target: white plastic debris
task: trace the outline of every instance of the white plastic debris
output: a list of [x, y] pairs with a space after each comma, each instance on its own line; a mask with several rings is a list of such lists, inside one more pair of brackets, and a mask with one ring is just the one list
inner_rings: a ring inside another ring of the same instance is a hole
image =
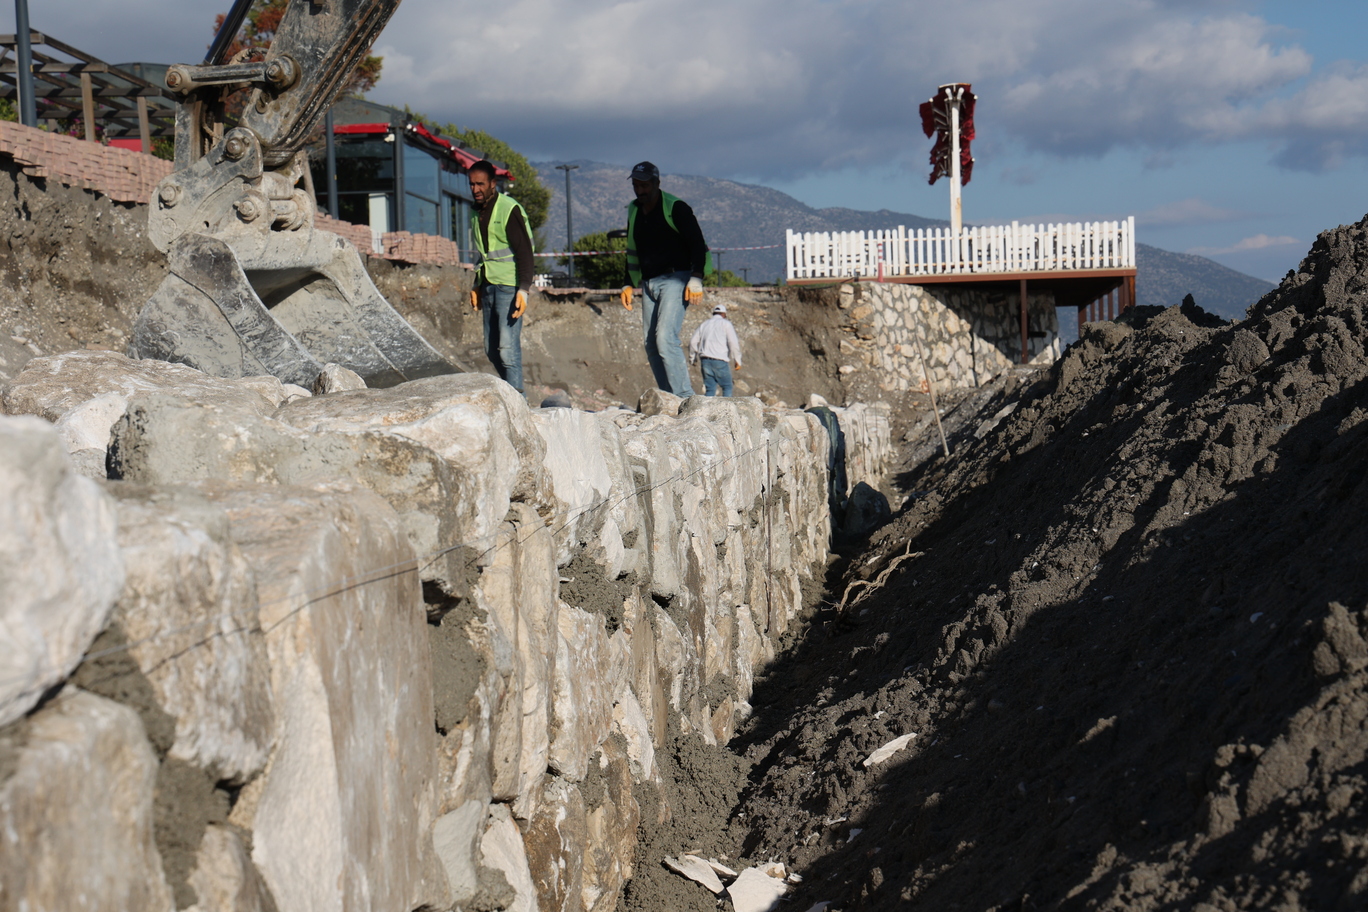
[[863, 762], [863, 766], [868, 768], [882, 763], [909, 744], [917, 735], [913, 732], [898, 737], [878, 748], [867, 758]]
[[831, 901], [822, 901], [815, 904], [808, 909], [807, 912], [824, 912], [831, 905]]
[[771, 912], [778, 907], [783, 897], [787, 892], [787, 887], [783, 882], [767, 875], [757, 868], [748, 868], [740, 873], [737, 879], [727, 890], [728, 895], [732, 902], [735, 912]]
[[668, 856], [664, 857], [664, 862], [667, 867], [685, 877], [701, 884], [715, 894], [721, 894], [724, 888], [720, 880], [710, 864], [697, 856], [691, 855], [686, 855], [678, 859]]
[[847, 842], [852, 842], [863, 832], [863, 828], [851, 828], [848, 835]]

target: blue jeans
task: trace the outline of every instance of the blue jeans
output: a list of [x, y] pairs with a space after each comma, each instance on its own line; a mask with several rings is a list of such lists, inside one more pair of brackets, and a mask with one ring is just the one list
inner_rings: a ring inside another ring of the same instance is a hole
[[700, 361], [706, 396], [715, 396], [716, 389], [720, 388], [722, 397], [731, 397], [733, 386], [730, 364], [727, 360], [702, 357]]
[[678, 396], [684, 397], [693, 396], [687, 360], [683, 352], [680, 337], [687, 305], [684, 299], [684, 291], [691, 274], [688, 269], [647, 279], [643, 284], [643, 303], [642, 310], [645, 347], [648, 360], [659, 388]]
[[485, 353], [500, 377], [520, 392], [523, 392], [522, 363], [520, 340], [522, 318], [512, 319], [511, 313], [515, 303], [517, 290], [516, 286], [492, 285], [487, 284], [480, 287], [480, 294], [484, 328]]

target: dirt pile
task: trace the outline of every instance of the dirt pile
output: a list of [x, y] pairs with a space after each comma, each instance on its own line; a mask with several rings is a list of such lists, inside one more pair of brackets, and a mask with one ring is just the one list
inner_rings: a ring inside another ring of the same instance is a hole
[[[1368, 905], [1368, 482], [1368, 219], [1322, 235], [1298, 271], [1260, 301], [1242, 324], [1224, 324], [1192, 306], [1141, 310], [1124, 323], [1093, 324], [1050, 372], [978, 398], [980, 421], [963, 422], [953, 457], [912, 465], [899, 481], [913, 497], [834, 591], [861, 579], [885, 584], [852, 588], [846, 610], [819, 613], [805, 641], [772, 668], [755, 693], [752, 726], [733, 743], [750, 780], [736, 808], [714, 803], [715, 827], [730, 817], [731, 855], [754, 861], [780, 859], [804, 876], [791, 908], [872, 909], [1348, 909]], [[890, 760], [867, 768], [862, 763], [877, 747], [910, 732], [917, 736]]]

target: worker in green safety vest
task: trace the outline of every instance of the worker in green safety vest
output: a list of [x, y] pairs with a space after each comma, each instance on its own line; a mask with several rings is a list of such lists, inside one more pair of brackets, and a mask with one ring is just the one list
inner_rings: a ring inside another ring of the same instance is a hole
[[470, 166], [468, 173], [471, 193], [477, 209], [471, 220], [471, 233], [475, 243], [478, 260], [474, 286], [471, 292], [471, 305], [477, 312], [483, 310], [485, 352], [500, 377], [519, 391], [523, 391], [520, 334], [534, 272], [532, 232], [526, 213], [520, 203], [496, 188], [496, 168], [490, 161], [482, 160]]
[[708, 248], [690, 205], [660, 189], [660, 170], [648, 160], [633, 166], [631, 177], [635, 198], [628, 206], [627, 259], [627, 282], [621, 290], [622, 305], [631, 311], [635, 289], [640, 286], [643, 298], [642, 315], [646, 354], [659, 388], [679, 396], [693, 396], [688, 367], [680, 337], [687, 305], [703, 300], [703, 278], [708, 268]]

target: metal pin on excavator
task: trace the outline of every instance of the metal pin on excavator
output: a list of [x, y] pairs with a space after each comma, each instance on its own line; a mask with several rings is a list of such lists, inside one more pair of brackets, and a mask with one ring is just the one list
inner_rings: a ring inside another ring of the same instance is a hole
[[[237, 0], [203, 65], [170, 67], [165, 82], [178, 97], [175, 171], [158, 184], [150, 205], [149, 238], [169, 259], [170, 273], [138, 315], [130, 348], [131, 356], [179, 362], [223, 378], [271, 374], [286, 382], [310, 387], [326, 362], [356, 370], [372, 387], [458, 371], [390, 307], [368, 276], [357, 249], [337, 235], [316, 228], [304, 143], [399, 4], [399, 0], [291, 0], [264, 60], [257, 62], [222, 61], [253, 0]], [[225, 98], [245, 85], [250, 89], [240, 121], [230, 128], [225, 122]]]

